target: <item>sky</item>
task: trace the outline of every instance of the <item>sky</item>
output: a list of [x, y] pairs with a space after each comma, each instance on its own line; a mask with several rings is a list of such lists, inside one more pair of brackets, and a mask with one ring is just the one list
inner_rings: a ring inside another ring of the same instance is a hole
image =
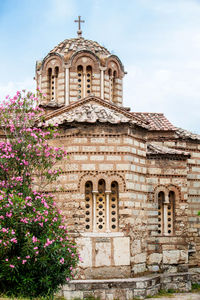
[[0, 0], [0, 101], [8, 94], [12, 96], [18, 90], [25, 89], [34, 91], [35, 62], [44, 58], [53, 47], [63, 40], [77, 36], [77, 24], [73, 22], [80, 14], [85, 21], [82, 28], [84, 38], [93, 40], [98, 42], [119, 57], [128, 73], [124, 78], [124, 106], [131, 107], [131, 111], [148, 112], [163, 112], [174, 125], [200, 134], [200, 0], [41, 0]]

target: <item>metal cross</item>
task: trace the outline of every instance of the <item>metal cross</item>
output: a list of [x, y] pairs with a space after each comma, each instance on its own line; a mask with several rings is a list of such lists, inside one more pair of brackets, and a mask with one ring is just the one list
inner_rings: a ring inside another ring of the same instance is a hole
[[73, 21], [77, 23], [78, 23], [78, 29], [77, 33], [80, 38], [82, 35], [81, 27], [81, 23], [84, 23], [86, 21], [82, 20], [81, 21], [81, 16], [78, 16], [78, 20]]

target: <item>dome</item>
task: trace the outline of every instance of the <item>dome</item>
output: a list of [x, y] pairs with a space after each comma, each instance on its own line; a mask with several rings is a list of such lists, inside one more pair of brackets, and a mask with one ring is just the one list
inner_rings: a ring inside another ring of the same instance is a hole
[[72, 54], [79, 51], [88, 50], [98, 56], [108, 56], [112, 54], [104, 47], [95, 41], [84, 39], [83, 37], [79, 37], [77, 38], [67, 39], [60, 43], [56, 46], [49, 52], [50, 54], [57, 53], [64, 55], [71, 53]]

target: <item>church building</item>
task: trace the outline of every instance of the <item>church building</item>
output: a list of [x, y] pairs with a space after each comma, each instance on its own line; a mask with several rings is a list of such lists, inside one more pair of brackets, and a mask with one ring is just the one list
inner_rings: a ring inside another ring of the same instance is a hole
[[69, 155], [60, 162], [63, 172], [57, 181], [46, 189], [54, 194], [58, 205], [65, 216], [69, 232], [76, 241], [82, 260], [79, 266], [78, 279], [96, 279], [131, 278], [137, 275], [156, 272], [167, 273], [187, 272], [189, 268], [198, 266], [200, 261], [200, 218], [198, 214], [200, 207], [200, 136], [174, 126], [162, 113], [146, 112], [137, 112], [123, 106], [123, 78], [126, 73], [121, 60], [95, 41], [85, 39], [79, 26], [78, 37], [65, 40], [53, 48], [43, 60], [36, 63], [36, 76], [37, 86], [47, 95], [41, 104], [45, 111], [45, 124], [58, 124], [61, 134], [51, 142], [55, 145], [63, 147]]

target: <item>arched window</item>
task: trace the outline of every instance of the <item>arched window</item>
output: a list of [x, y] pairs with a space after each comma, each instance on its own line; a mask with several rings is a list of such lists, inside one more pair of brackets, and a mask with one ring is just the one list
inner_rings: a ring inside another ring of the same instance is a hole
[[83, 82], [83, 67], [84, 66], [80, 65], [77, 67], [78, 87], [78, 93], [77, 98], [79, 99], [83, 98], [84, 80]]
[[93, 186], [91, 181], [87, 181], [85, 185], [85, 227], [86, 231], [92, 231], [93, 227], [92, 225], [93, 223], [93, 193], [92, 195], [93, 190]]
[[86, 95], [89, 96], [87, 95], [91, 94], [92, 84], [92, 68], [91, 66], [87, 66], [86, 69], [86, 84], [85, 82], [86, 86]]
[[174, 220], [175, 202], [175, 195], [174, 191], [168, 191], [170, 192], [166, 194], [166, 192], [160, 191], [158, 194], [158, 234], [161, 235], [173, 235], [174, 227]]
[[93, 231], [94, 232], [114, 232], [118, 231], [118, 211], [119, 191], [118, 184], [115, 180], [111, 184], [110, 191], [106, 191], [106, 183], [104, 179], [100, 179], [98, 182], [98, 190], [93, 192], [93, 185], [91, 181], [87, 181], [85, 184], [85, 230], [89, 232]]

